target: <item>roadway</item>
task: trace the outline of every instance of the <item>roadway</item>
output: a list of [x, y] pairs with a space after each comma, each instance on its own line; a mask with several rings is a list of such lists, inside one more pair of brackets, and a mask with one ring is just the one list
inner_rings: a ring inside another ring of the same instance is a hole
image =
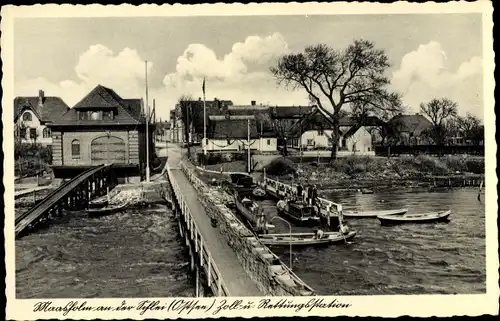
[[218, 269], [221, 273], [225, 283], [231, 296], [260, 296], [265, 295], [258, 288], [256, 284], [244, 270], [233, 249], [227, 243], [219, 227], [214, 228], [211, 225], [210, 219], [198, 199], [197, 192], [188, 180], [184, 173], [179, 169], [179, 163], [182, 157], [182, 150], [176, 145], [169, 144], [168, 151], [168, 162], [169, 166], [172, 170], [172, 174], [178, 183], [181, 191], [188, 203], [188, 206], [197, 225], [208, 249]]

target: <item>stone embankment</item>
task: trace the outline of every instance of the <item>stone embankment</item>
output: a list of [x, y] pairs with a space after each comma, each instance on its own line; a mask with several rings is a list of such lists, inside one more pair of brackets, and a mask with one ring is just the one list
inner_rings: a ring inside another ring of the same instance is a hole
[[226, 241], [235, 252], [240, 262], [250, 277], [266, 295], [279, 296], [307, 296], [314, 295], [314, 291], [302, 281], [280, 261], [278, 257], [259, 241], [257, 237], [224, 205], [222, 200], [218, 199], [208, 186], [197, 177], [192, 168], [188, 168], [191, 164], [183, 164], [182, 169], [193, 184], [198, 194], [198, 199], [205, 209], [207, 214], [219, 227]]

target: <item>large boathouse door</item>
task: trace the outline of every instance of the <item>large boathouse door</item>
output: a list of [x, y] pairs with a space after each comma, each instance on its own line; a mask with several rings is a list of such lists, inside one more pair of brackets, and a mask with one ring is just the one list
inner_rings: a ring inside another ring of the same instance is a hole
[[121, 164], [126, 163], [126, 148], [124, 140], [118, 137], [112, 136], [105, 136], [94, 139], [91, 144], [91, 159], [92, 165], [108, 164], [117, 163]]

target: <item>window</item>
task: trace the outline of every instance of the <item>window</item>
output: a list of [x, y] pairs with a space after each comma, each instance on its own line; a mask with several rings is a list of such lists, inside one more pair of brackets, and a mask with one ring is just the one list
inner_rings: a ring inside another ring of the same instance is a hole
[[318, 131], [318, 135], [321, 136], [325, 135], [324, 134], [324, 130], [323, 129], [319, 129]]
[[81, 120], [88, 120], [88, 113], [84, 111], [78, 111], [78, 119]]
[[103, 116], [102, 118], [106, 120], [112, 120], [113, 118], [113, 112], [111, 111], [103, 111]]
[[314, 144], [314, 140], [312, 139], [307, 139], [307, 145], [309, 145], [309, 146]]
[[267, 145], [271, 145], [271, 140], [269, 139], [267, 139]]
[[71, 144], [71, 149], [72, 157], [75, 158], [79, 158], [80, 156], [80, 142], [77, 140], [73, 140]]
[[37, 133], [36, 128], [30, 128], [29, 131], [29, 138], [33, 140], [35, 140], [37, 137]]
[[23, 115], [23, 121], [32, 121], [32, 114], [29, 112], [25, 112]]
[[101, 120], [101, 113], [98, 111], [94, 111], [96, 112], [91, 112], [90, 115], [90, 119], [93, 120]]
[[43, 131], [43, 138], [50, 138], [51, 136], [51, 130], [48, 128], [44, 128]]

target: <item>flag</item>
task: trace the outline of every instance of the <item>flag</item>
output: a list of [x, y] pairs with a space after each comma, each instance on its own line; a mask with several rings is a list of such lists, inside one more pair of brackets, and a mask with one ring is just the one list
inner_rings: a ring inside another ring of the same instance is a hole
[[204, 78], [202, 86], [203, 95], [205, 95], [205, 78]]

